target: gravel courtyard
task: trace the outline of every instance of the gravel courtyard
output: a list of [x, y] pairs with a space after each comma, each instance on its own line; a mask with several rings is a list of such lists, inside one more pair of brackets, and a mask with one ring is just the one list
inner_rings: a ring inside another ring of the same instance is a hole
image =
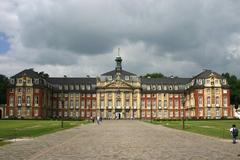
[[163, 159], [182, 159], [203, 160], [207, 159], [211, 160], [216, 159], [232, 160], [236, 159], [240, 160], [240, 143], [235, 144], [231, 144], [231, 140], [224, 140], [181, 131], [163, 127], [163, 126], [150, 124], [139, 121], [123, 120], [115, 120], [111, 121], [104, 121], [101, 125], [93, 124], [86, 125], [55, 133], [39, 137], [29, 140], [16, 142], [11, 144], [0, 147], [0, 159], [5, 160], [28, 159], [33, 160], [38, 159], [45, 160], [64, 159], [68, 160], [70, 159], [93, 160], [97, 159], [106, 160], [119, 160], [117, 159], [125, 160], [134, 159], [138, 160]]

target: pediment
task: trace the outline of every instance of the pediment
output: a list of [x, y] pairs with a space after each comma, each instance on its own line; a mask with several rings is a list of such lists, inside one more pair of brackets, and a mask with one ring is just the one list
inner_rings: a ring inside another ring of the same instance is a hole
[[118, 81], [113, 81], [105, 86], [103, 87], [106, 88], [115, 88], [122, 89], [120, 88], [124, 89], [122, 88], [127, 89], [132, 89], [133, 87], [129, 84], [128, 83], [121, 80], [116, 80]]

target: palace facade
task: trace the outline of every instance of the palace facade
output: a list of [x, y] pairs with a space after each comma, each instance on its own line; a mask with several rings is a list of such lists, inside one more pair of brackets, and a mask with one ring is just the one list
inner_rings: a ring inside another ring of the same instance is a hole
[[115, 69], [111, 71], [94, 78], [90, 77], [50, 77], [42, 72], [38, 73], [31, 69], [27, 69], [17, 74], [10, 78], [10, 84], [7, 93], [6, 118], [37, 118], [41, 119], [50, 118], [59, 118], [63, 116], [65, 118], [87, 119], [91, 117], [100, 116], [107, 119], [179, 119], [183, 118], [196, 119], [209, 119], [232, 118], [233, 114], [233, 110], [230, 106], [230, 91], [226, 79], [217, 73], [210, 70], [205, 70], [192, 78], [143, 78], [122, 69], [122, 60], [120, 56], [116, 56], [116, 65]]

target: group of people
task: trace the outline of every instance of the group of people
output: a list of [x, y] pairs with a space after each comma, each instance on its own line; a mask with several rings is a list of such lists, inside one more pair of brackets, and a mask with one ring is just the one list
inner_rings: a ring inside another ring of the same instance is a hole
[[101, 122], [102, 123], [103, 120], [102, 117], [98, 116], [95, 118], [95, 117], [91, 117], [92, 122], [93, 122], [94, 124], [95, 120], [96, 119], [98, 126]]

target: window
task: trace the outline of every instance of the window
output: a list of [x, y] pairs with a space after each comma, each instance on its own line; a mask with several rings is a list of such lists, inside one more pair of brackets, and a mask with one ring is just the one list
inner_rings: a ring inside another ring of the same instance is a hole
[[81, 86], [80, 84], [81, 90], [85, 90], [85, 85], [82, 84]]
[[78, 90], [79, 90], [79, 85], [75, 85], [75, 89]]
[[203, 97], [202, 96], [198, 96], [198, 103], [199, 107], [202, 107], [203, 105]]
[[217, 86], [219, 81], [217, 79], [216, 81], [215, 79], [215, 83]]
[[96, 100], [93, 99], [92, 102], [92, 108], [95, 109], [96, 105]]
[[18, 116], [22, 115], [21, 114], [21, 108], [18, 108]]
[[145, 101], [143, 100], [142, 99], [141, 104], [142, 108], [146, 107], [145, 106]]
[[223, 99], [223, 106], [226, 107], [227, 107], [227, 96], [224, 96]]
[[68, 103], [67, 99], [64, 103], [64, 108], [67, 109], [68, 107]]
[[76, 109], [80, 108], [79, 107], [79, 100], [77, 100], [75, 101]]
[[30, 100], [30, 96], [27, 96], [27, 106], [30, 106], [31, 102]]
[[219, 108], [216, 108], [216, 116], [219, 117], [220, 115]]
[[21, 84], [22, 84], [22, 79], [18, 79], [18, 83]]
[[58, 86], [59, 90], [62, 90], [62, 85], [60, 85]]
[[109, 100], [108, 103], [108, 107], [111, 108], [112, 106], [112, 100]]
[[85, 104], [84, 100], [81, 100], [81, 108], [84, 109], [85, 105]]
[[25, 115], [30, 116], [30, 109], [28, 107], [27, 112], [27, 114]]
[[223, 79], [223, 85], [226, 85], [226, 79]]
[[163, 86], [163, 89], [166, 90], [167, 90], [167, 86]]
[[14, 97], [12, 96], [10, 96], [10, 106], [12, 107], [14, 104]]
[[158, 90], [161, 90], [161, 85], [158, 85]]
[[129, 100], [126, 100], [125, 104], [127, 108], [128, 106], [129, 108]]
[[68, 90], [68, 85], [64, 85], [64, 90]]
[[158, 102], [158, 108], [161, 109], [162, 107], [162, 101], [160, 99]]
[[156, 90], [156, 86], [154, 85], [152, 85], [152, 90]]
[[87, 99], [87, 108], [91, 108], [91, 100]]
[[27, 81], [28, 84], [31, 84], [32, 82], [31, 78], [30, 80], [29, 78]]
[[174, 88], [176, 90], [178, 90], [178, 86], [176, 84]]
[[210, 96], [208, 96], [207, 99], [207, 106], [210, 107], [211, 103]]
[[217, 95], [216, 100], [216, 105], [218, 108], [220, 103], [219, 102], [219, 97]]
[[147, 85], [147, 90], [150, 90], [150, 85]]
[[89, 90], [90, 90], [90, 85], [86, 85], [86, 89]]
[[135, 100], [134, 99], [133, 104], [134, 109], [138, 108], [137, 107], [137, 101]]
[[211, 108], [208, 108], [207, 112], [207, 116], [210, 117], [211, 117]]
[[148, 99], [147, 102], [147, 108], [150, 109], [151, 107], [151, 100]]
[[70, 108], [73, 109], [74, 107], [73, 100], [70, 100]]
[[129, 76], [125, 76], [125, 80], [128, 81], [129, 80]]
[[70, 85], [70, 90], [74, 90], [74, 86], [72, 85]]
[[10, 114], [9, 112], [10, 116], [13, 116], [13, 109], [10, 109]]
[[154, 100], [152, 100], [152, 108], [155, 109], [156, 109], [156, 101]]
[[34, 80], [35, 84], [39, 84], [39, 79], [36, 79]]
[[167, 106], [167, 100], [164, 100], [164, 107], [166, 110]]
[[20, 96], [18, 96], [18, 106], [21, 106], [22, 102], [22, 97]]
[[175, 108], [178, 108], [179, 106], [178, 99], [175, 98], [174, 104], [175, 102], [174, 106], [175, 104]]
[[170, 99], [169, 100], [169, 107], [172, 108], [173, 106], [173, 102], [172, 101], [174, 100]]
[[105, 108], [104, 107], [104, 100], [101, 100], [100, 105], [101, 109]]
[[112, 81], [112, 76], [108, 76], [107, 79], [110, 81]]
[[10, 79], [10, 84], [14, 85], [13, 84], [15, 83], [15, 80], [14, 79]]

